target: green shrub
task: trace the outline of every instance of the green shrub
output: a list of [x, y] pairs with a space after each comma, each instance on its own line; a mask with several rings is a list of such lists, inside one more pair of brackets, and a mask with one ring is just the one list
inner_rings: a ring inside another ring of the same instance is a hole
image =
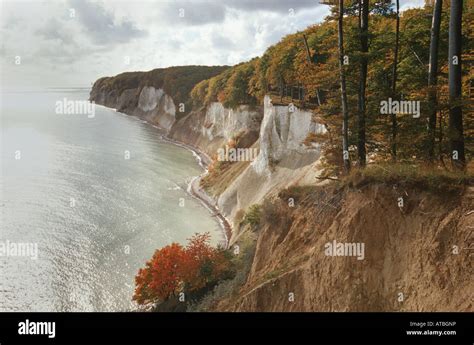
[[241, 224], [244, 225], [248, 224], [254, 228], [258, 227], [260, 225], [261, 215], [261, 206], [256, 204], [252, 205], [251, 205], [245, 215]]

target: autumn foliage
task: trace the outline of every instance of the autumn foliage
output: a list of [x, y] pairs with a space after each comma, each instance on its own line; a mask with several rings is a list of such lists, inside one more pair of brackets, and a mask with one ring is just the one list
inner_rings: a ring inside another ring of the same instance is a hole
[[[370, 0], [369, 53], [361, 53], [358, 8], [359, 1], [345, 1], [344, 30], [344, 51], [348, 59], [345, 68], [349, 115], [349, 153], [353, 162], [357, 159], [356, 148], [359, 139], [357, 116], [360, 88], [361, 62], [368, 57], [368, 68], [366, 98], [365, 138], [369, 161], [392, 161], [391, 150], [393, 140], [397, 147], [397, 162], [415, 163], [427, 157], [429, 145], [427, 124], [429, 106], [427, 98], [430, 33], [432, 22], [433, 7], [427, 4], [424, 8], [415, 8], [404, 10], [400, 19], [400, 42], [397, 60], [396, 99], [420, 101], [421, 114], [419, 120], [410, 114], [397, 113], [397, 136], [393, 139], [392, 117], [380, 113], [381, 102], [395, 97], [392, 90], [396, 25], [393, 2]], [[284, 37], [276, 44], [269, 47], [262, 56], [234, 66], [211, 78], [198, 83], [190, 93], [195, 107], [218, 101], [228, 108], [244, 104], [263, 104], [264, 95], [270, 95], [274, 105], [287, 105], [291, 102], [301, 108], [312, 109], [315, 122], [324, 125], [327, 132], [306, 138], [305, 142], [309, 147], [314, 143], [321, 145], [321, 165], [324, 175], [331, 177], [341, 174], [343, 164], [341, 127], [342, 123], [338, 53], [337, 6], [332, 6], [333, 13], [320, 23]], [[442, 166], [451, 155], [450, 138], [454, 135], [449, 126], [448, 54], [450, 1], [443, 1], [439, 46], [439, 71], [437, 89], [436, 152]], [[474, 117], [469, 107], [474, 97], [473, 89], [474, 69], [471, 62], [474, 55], [474, 28], [473, 0], [465, 0], [462, 29], [462, 89], [463, 123], [467, 157], [470, 161], [474, 155]], [[298, 104], [300, 97], [294, 87], [304, 88], [304, 105]], [[304, 41], [308, 43], [309, 55]]]
[[188, 240], [187, 246], [183, 246], [177, 243], [173, 243], [155, 251], [151, 260], [147, 262], [145, 268], [140, 269], [135, 279], [136, 287], [133, 299], [140, 304], [147, 304], [163, 301], [180, 292], [191, 293], [214, 283], [229, 274], [230, 270], [230, 261], [225, 252], [210, 245], [210, 236], [208, 232], [204, 234], [196, 234]]

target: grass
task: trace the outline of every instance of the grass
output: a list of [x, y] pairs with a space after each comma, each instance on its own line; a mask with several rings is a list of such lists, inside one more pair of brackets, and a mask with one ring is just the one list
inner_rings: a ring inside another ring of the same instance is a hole
[[[209, 173], [201, 181], [201, 186], [210, 194], [216, 196], [222, 194], [232, 183], [236, 178], [240, 176], [251, 163], [250, 161], [239, 161], [235, 162], [225, 161], [218, 161], [215, 157], [209, 168]], [[256, 137], [252, 138], [252, 135], [246, 135], [242, 132], [238, 132], [228, 143], [229, 147], [252, 149], [258, 148], [255, 142]]]
[[[440, 195], [444, 193], [447, 194], [458, 194], [464, 191], [466, 187], [474, 185], [474, 169], [469, 168], [464, 171], [452, 171], [445, 169], [416, 164], [400, 163], [379, 163], [367, 165], [365, 169], [357, 168], [352, 168], [350, 173], [324, 186], [312, 185], [294, 185], [280, 191], [277, 197], [286, 204], [291, 197], [295, 205], [319, 202], [320, 200], [324, 200], [333, 193], [346, 187], [353, 188], [358, 188], [373, 184], [380, 184], [392, 187], [395, 185], [407, 187], [421, 191], [425, 191]], [[275, 212], [268, 212], [266, 207], [262, 207], [262, 215], [264, 218], [264, 223], [270, 222], [271, 218], [281, 222], [280, 218], [275, 216]]]
[[248, 166], [251, 162], [232, 162], [234, 163], [223, 162], [228, 164], [224, 168], [216, 171], [211, 172], [207, 175], [201, 180], [201, 186], [208, 192], [213, 195], [219, 195], [223, 193], [232, 183]]
[[292, 199], [295, 205], [299, 204], [303, 199], [309, 195], [309, 194], [314, 193], [316, 186], [312, 185], [294, 185], [282, 190], [278, 193], [278, 197], [285, 202], [287, 202], [291, 199]]
[[432, 167], [427, 165], [403, 163], [379, 163], [367, 165], [364, 169], [357, 168], [353, 168], [349, 175], [343, 177], [338, 184], [353, 186], [359, 186], [371, 183], [394, 184], [405, 185], [436, 192], [455, 192], [463, 190], [468, 185], [472, 185], [474, 181], [474, 174], [471, 168], [464, 171], [450, 171], [443, 168]]

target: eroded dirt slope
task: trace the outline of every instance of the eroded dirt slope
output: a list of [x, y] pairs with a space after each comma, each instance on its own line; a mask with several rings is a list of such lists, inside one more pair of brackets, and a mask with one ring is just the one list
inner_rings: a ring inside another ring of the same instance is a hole
[[[264, 212], [265, 223], [259, 231], [255, 256], [247, 282], [237, 297], [221, 301], [218, 310], [248, 311], [473, 311], [474, 278], [472, 260], [472, 243], [474, 239], [474, 209], [472, 188], [461, 194], [435, 193], [407, 187], [378, 185], [367, 185], [358, 188], [310, 187], [284, 191]], [[325, 244], [332, 241], [364, 244], [364, 260], [358, 260], [356, 256], [326, 256]], [[294, 199], [295, 207], [288, 206], [290, 197]], [[403, 207], [399, 207], [399, 197], [403, 197]]]

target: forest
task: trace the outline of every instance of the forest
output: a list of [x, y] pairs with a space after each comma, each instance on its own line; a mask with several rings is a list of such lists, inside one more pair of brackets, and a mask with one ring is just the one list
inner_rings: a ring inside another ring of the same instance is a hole
[[[331, 14], [321, 23], [285, 37], [277, 44], [268, 48], [262, 56], [235, 66], [214, 77], [198, 83], [190, 93], [194, 106], [219, 101], [229, 108], [243, 104], [260, 105], [265, 94], [270, 94], [274, 104], [289, 104], [313, 110], [315, 119], [326, 127], [327, 133], [321, 136], [313, 135], [304, 142], [323, 142], [324, 164], [327, 176], [337, 175], [354, 167], [363, 167], [369, 162], [377, 161], [419, 163], [444, 169], [465, 170], [473, 154], [473, 129], [472, 102], [474, 98], [474, 44], [472, 39], [474, 32], [474, 1], [435, 1], [427, 3], [424, 8], [416, 8], [400, 12], [398, 2], [382, 1], [325, 1], [331, 8]], [[403, 105], [419, 107], [414, 114]], [[388, 102], [392, 105], [387, 111]]]

